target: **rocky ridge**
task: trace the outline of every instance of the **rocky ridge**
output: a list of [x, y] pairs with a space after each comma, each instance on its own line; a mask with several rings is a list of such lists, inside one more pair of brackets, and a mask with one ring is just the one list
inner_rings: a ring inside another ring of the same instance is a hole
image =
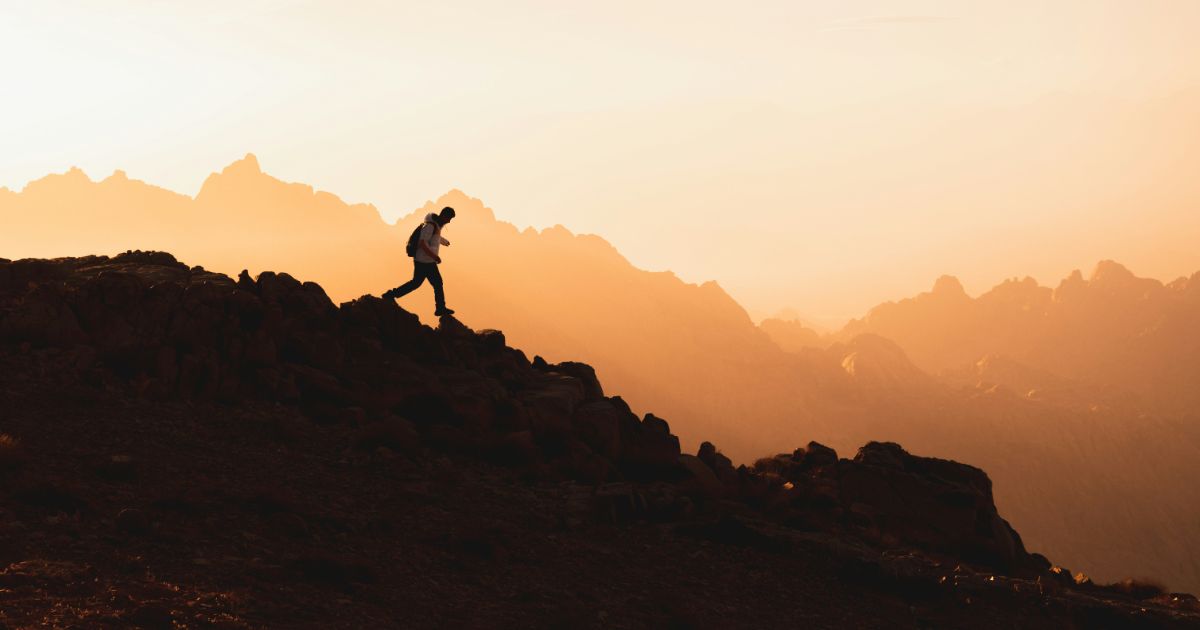
[[[66, 392], [87, 391], [105, 401], [135, 401], [149, 419], [173, 409], [216, 409], [222, 417], [257, 408], [273, 418], [307, 417], [302, 427], [277, 419], [278, 434], [314, 434], [333, 442], [339, 463], [427, 472], [430, 464], [491, 479], [485, 488], [539, 497], [554, 487], [554, 517], [535, 525], [585, 538], [598, 523], [629, 532], [653, 524], [678, 546], [694, 539], [771, 555], [814, 554], [877, 597], [916, 598], [934, 615], [952, 614], [972, 598], [1055, 625], [1101, 619], [1156, 625], [1198, 622], [1194, 597], [1116, 586], [1100, 587], [1026, 550], [1019, 536], [996, 511], [987, 474], [968, 465], [911, 455], [895, 443], [868, 443], [850, 460], [817, 443], [738, 468], [707, 441], [695, 455], [682, 453], [667, 421], [648, 413], [639, 418], [619, 396], [607, 396], [593, 368], [579, 362], [548, 363], [509, 347], [499, 330], [472, 331], [451, 317], [432, 329], [393, 303], [368, 296], [336, 306], [318, 285], [279, 272], [233, 278], [181, 264], [167, 253], [130, 251], [120, 256], [0, 262], [0, 356], [15, 388], [4, 427], [10, 443], [38, 444], [39, 421], [30, 393], [40, 387]], [[3, 487], [24, 522], [73, 521], [79, 554], [103, 544], [78, 533], [95, 525], [133, 538], [166, 536], [163, 499], [129, 506], [45, 483], [27, 460], [55, 460], [52, 451], [3, 456]], [[49, 550], [32, 546], [5, 556], [0, 581], [12, 594], [121, 571], [50, 558]], [[144, 605], [94, 604], [98, 615], [188, 624], [268, 624], [282, 612], [257, 614], [223, 602], [208, 612], [183, 610], [177, 598], [161, 594]], [[292, 558], [291, 571], [352, 590], [388, 571], [369, 562], [332, 560], [318, 554]], [[284, 498], [238, 497], [271, 513], [258, 536], [301, 538], [320, 548], [319, 530]], [[118, 453], [97, 467], [104, 479], [121, 481], [132, 465]], [[157, 550], [191, 546], [190, 536], [174, 531]], [[308, 473], [315, 487], [337, 488], [338, 476]], [[18, 609], [27, 615], [48, 614], [31, 595]], [[655, 617], [630, 614], [616, 625], [642, 625]], [[466, 541], [493, 557], [492, 542]], [[351, 527], [341, 538], [367, 538], [365, 531]], [[392, 598], [401, 586], [375, 587]], [[290, 449], [315, 448], [292, 437]], [[7, 613], [10, 624], [33, 619]], [[116, 599], [128, 584], [113, 586]]]

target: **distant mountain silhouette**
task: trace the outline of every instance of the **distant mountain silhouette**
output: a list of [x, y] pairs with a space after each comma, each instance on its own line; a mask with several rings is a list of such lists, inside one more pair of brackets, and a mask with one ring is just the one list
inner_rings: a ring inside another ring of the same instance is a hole
[[[1027, 535], [1068, 558], [1096, 557], [1098, 540], [1110, 540], [1106, 561], [1091, 560], [1093, 569], [1104, 574], [1118, 566], [1163, 566], [1163, 575], [1179, 584], [1200, 584], [1200, 549], [1184, 531], [1200, 517], [1200, 494], [1188, 480], [1200, 472], [1200, 354], [1200, 273], [1168, 283], [1140, 278], [1118, 263], [1102, 260], [1087, 279], [1077, 270], [1052, 290], [1029, 278], [1007, 281], [976, 298], [969, 297], [957, 279], [943, 275], [930, 291], [905, 300], [882, 304], [838, 332], [800, 343], [796, 356], [809, 356], [825, 345], [836, 354], [865, 335], [889, 339], [924, 372], [934, 376], [924, 381], [903, 367], [873, 370], [896, 377], [876, 376], [875, 395], [884, 397], [886, 426], [876, 426], [874, 434], [942, 453], [957, 453], [988, 468], [1000, 480], [1020, 485], [1000, 491], [1000, 500]], [[1088, 523], [1054, 524], [1047, 516], [1069, 504], [1084, 512], [1107, 514]], [[763, 328], [783, 347], [795, 348], [797, 338], [784, 327], [764, 322]], [[870, 418], [861, 418], [856, 425], [871, 426]]]
[[195, 199], [127, 178], [122, 171], [95, 183], [77, 169], [31, 182], [21, 191], [0, 200], [0, 217], [15, 228], [0, 235], [0, 246], [8, 256], [65, 255], [86, 251], [117, 252], [140, 247], [169, 248], [212, 269], [236, 273], [242, 269], [262, 270], [287, 260], [295, 272], [330, 282], [334, 294], [344, 299], [395, 281], [395, 275], [386, 273], [406, 261], [403, 250], [395, 251], [393, 231], [370, 205], [347, 205], [335, 196], [301, 184], [284, 183], [263, 173], [252, 154], [207, 177]]
[[933, 373], [962, 369], [990, 356], [1001, 356], [1043, 373], [1045, 379], [1065, 378], [1093, 388], [1136, 394], [1147, 408], [1171, 414], [1195, 415], [1200, 405], [1200, 324], [1200, 272], [1165, 284], [1155, 279], [1139, 278], [1117, 262], [1101, 261], [1086, 280], [1077, 270], [1053, 289], [1040, 286], [1031, 278], [1007, 281], [974, 299], [968, 296], [955, 278], [942, 277], [930, 292], [873, 308], [863, 319], [852, 321], [832, 338], [849, 339], [868, 331], [896, 341], [918, 366]]
[[[891, 440], [930, 455], [972, 461], [993, 473], [997, 502], [1035, 548], [1107, 580], [1152, 573], [1178, 588], [1200, 590], [1200, 547], [1189, 529], [1200, 517], [1200, 492], [1191, 481], [1200, 471], [1200, 422], [1196, 421], [1200, 281], [1196, 276], [1166, 284], [1136, 278], [1115, 264], [1103, 264], [1088, 281], [1078, 273], [1053, 291], [1029, 280], [1007, 282], [978, 298], [969, 297], [955, 278], [941, 278], [930, 293], [879, 308], [810, 348], [813, 336], [785, 321], [755, 326], [745, 311], [715, 283], [688, 284], [669, 273], [637, 270], [601, 237], [574, 234], [562, 227], [519, 230], [464, 193], [453, 190], [389, 226], [372, 206], [346, 204], [333, 195], [269, 177], [251, 155], [208, 177], [194, 200], [117, 174], [95, 183], [78, 170], [32, 182], [21, 192], [0, 191], [0, 255], [11, 259], [157, 248], [226, 275], [282, 268], [318, 283], [338, 302], [381, 292], [411, 274], [402, 242], [424, 213], [449, 205], [458, 209], [443, 270], [449, 301], [467, 326], [504, 329], [508, 342], [554, 361], [579, 360], [594, 366], [631, 405], [668, 416], [686, 452], [711, 439], [741, 463], [814, 438], [845, 452], [871, 440]], [[430, 322], [431, 299], [424, 288], [401, 302]]]
[[827, 346], [828, 344], [819, 333], [798, 320], [775, 317], [766, 319], [760, 322], [759, 327], [771, 337], [782, 349], [794, 352], [806, 348], [818, 348]]

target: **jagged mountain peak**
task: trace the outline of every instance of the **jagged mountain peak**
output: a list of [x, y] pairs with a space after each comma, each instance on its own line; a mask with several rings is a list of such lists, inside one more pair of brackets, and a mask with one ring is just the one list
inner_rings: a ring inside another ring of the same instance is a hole
[[932, 294], [941, 296], [967, 297], [965, 290], [959, 279], [951, 275], [941, 275], [935, 282], [932, 289]]
[[838, 360], [844, 372], [853, 379], [860, 382], [868, 382], [875, 387], [894, 388], [925, 384], [928, 379], [927, 375], [914, 365], [900, 346], [888, 338], [872, 333], [865, 333], [854, 336], [849, 342], [832, 346], [828, 351]]
[[1046, 287], [1042, 287], [1034, 278], [1027, 276], [1023, 278], [1010, 278], [980, 296], [978, 302], [982, 304], [1008, 305], [1014, 307], [1028, 309], [1037, 307], [1052, 299], [1053, 291]]
[[429, 213], [437, 213], [443, 208], [448, 206], [454, 208], [456, 212], [456, 220], [460, 226], [468, 222], [484, 224], [501, 223], [496, 217], [494, 211], [485, 205], [481, 199], [473, 197], [458, 188], [452, 188], [433, 200], [428, 200], [419, 208], [408, 214], [401, 216], [396, 220], [395, 225], [403, 227], [407, 226], [415, 220], [419, 220]]
[[238, 193], [248, 192], [248, 186], [252, 185], [257, 189], [259, 185], [272, 183], [283, 184], [281, 180], [273, 177], [263, 171], [256, 156], [248, 152], [244, 157], [231, 163], [218, 172], [211, 173], [205, 180], [196, 196], [197, 201], [222, 191], [228, 191]]
[[81, 185], [93, 183], [93, 181], [79, 166], [72, 166], [66, 172], [49, 174], [41, 178], [28, 182], [21, 192], [23, 193], [28, 192], [32, 193], [45, 189], [52, 189], [56, 186], [69, 185]]
[[253, 174], [262, 174], [263, 172], [255, 154], [251, 153], [246, 153], [244, 157], [231, 163], [222, 170], [222, 175]]
[[1115, 261], [1106, 259], [1097, 263], [1089, 278], [1089, 283], [1098, 284], [1125, 282], [1136, 279], [1136, 276], [1125, 266]]

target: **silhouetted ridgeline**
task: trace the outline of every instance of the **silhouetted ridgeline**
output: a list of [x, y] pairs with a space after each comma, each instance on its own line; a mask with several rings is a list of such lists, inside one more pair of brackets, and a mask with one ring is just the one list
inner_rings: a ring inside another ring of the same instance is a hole
[[[459, 213], [446, 236], [453, 242], [443, 267], [449, 303], [468, 326], [478, 321], [505, 331], [508, 340], [552, 359], [569, 358], [595, 364], [632, 405], [653, 407], [678, 419], [677, 432], [691, 448], [716, 435], [743, 462], [767, 443], [727, 426], [727, 419], [743, 415], [763, 424], [806, 418], [802, 405], [790, 398], [797, 385], [780, 363], [785, 358], [733, 299], [714, 283], [690, 286], [669, 272], [647, 272], [635, 268], [601, 237], [574, 234], [562, 227], [521, 230], [498, 219], [481, 201], [454, 190], [391, 225], [384, 222], [373, 205], [345, 203], [334, 195], [303, 184], [284, 182], [263, 172], [252, 154], [207, 177], [194, 199], [118, 174], [94, 182], [78, 168], [29, 183], [23, 190], [0, 197], [0, 251], [7, 257], [52, 257], [87, 252], [111, 254], [133, 248], [168, 250], [182, 259], [228, 275], [277, 269], [317, 282], [338, 302], [392, 288], [411, 276], [411, 262], [403, 253], [404, 240], [426, 212], [450, 205]], [[428, 301], [427, 288], [401, 301], [415, 312]]]
[[[1026, 551], [1019, 536], [996, 511], [989, 477], [977, 468], [945, 460], [912, 456], [894, 443], [869, 443], [852, 459], [839, 459], [832, 449], [816, 444], [738, 468], [706, 441], [695, 455], [683, 454], [666, 421], [648, 413], [639, 419], [620, 397], [606, 395], [593, 369], [582, 363], [549, 364], [507, 346], [499, 330], [472, 331], [450, 317], [432, 329], [390, 301], [367, 296], [336, 306], [318, 285], [271, 272], [234, 279], [178, 263], [169, 253], [133, 252], [112, 257], [0, 261], [0, 357], [34, 364], [33, 377], [63, 392], [97, 390], [163, 405], [211, 401], [231, 407], [272, 402], [296, 409], [330, 431], [344, 431], [355, 448], [420, 459], [437, 453], [506, 467], [532, 483], [573, 482], [592, 486], [578, 519], [670, 523], [679, 533], [776, 553], [820, 543], [862, 579], [938, 593], [964, 589], [975, 597], [1003, 597], [1003, 605], [1066, 617], [1099, 608], [1118, 619], [1133, 613], [1163, 622], [1192, 619], [1193, 599], [1150, 591], [1137, 600], [1118, 589], [1096, 587]], [[860, 345], [858, 352], [891, 353], [884, 341]], [[129, 531], [150, 530], [139, 515]]]
[[1036, 389], [1043, 395], [1061, 387], [1065, 378], [1080, 388], [1089, 387], [1137, 396], [1141, 408], [1194, 418], [1200, 405], [1200, 389], [1192, 386], [1200, 380], [1200, 272], [1168, 282], [1135, 276], [1129, 269], [1113, 261], [1101, 261], [1086, 278], [1078, 269], [1053, 288], [1043, 287], [1031, 278], [1009, 280], [976, 297], [969, 296], [955, 277], [943, 276], [930, 291], [905, 300], [877, 305], [864, 318], [852, 321], [833, 338], [848, 340], [862, 333], [874, 333], [896, 341], [918, 367], [933, 373], [971, 368], [983, 359], [1000, 356], [1040, 377], [1011, 380], [1020, 396]]
[[[971, 461], [987, 469], [996, 482], [998, 505], [1029, 540], [1055, 557], [1109, 579], [1128, 574], [1154, 574], [1179, 588], [1194, 589], [1200, 585], [1200, 548], [1190, 532], [1200, 516], [1200, 487], [1190, 481], [1200, 474], [1200, 360], [1200, 273], [1166, 282], [1138, 277], [1117, 262], [1101, 261], [1088, 276], [1076, 270], [1055, 287], [1041, 286], [1031, 278], [1008, 280], [976, 297], [969, 296], [955, 277], [942, 276], [927, 293], [878, 306], [837, 333], [819, 337], [796, 321], [767, 320], [761, 328], [802, 361], [830, 354], [861, 388], [859, 393], [880, 399], [877, 412], [846, 422], [875, 438], [893, 439], [921, 451]], [[864, 335], [877, 341], [863, 346]]]
[[[562, 226], [522, 230], [497, 218], [484, 203], [455, 189], [389, 226], [371, 205], [351, 204], [304, 184], [283, 182], [263, 172], [250, 155], [209, 176], [194, 199], [129, 178], [120, 172], [96, 182], [77, 169], [32, 182], [19, 192], [0, 192], [0, 253], [9, 258], [120, 252], [133, 247], [163, 250], [227, 275], [276, 269], [319, 283], [336, 303], [395, 286], [412, 273], [402, 245], [420, 215], [448, 204], [458, 210], [443, 271], [450, 303], [466, 326], [501, 328], [508, 343], [555, 361], [576, 360], [594, 366], [630, 406], [667, 416], [685, 451], [712, 440], [735, 462], [746, 463], [783, 445], [819, 441], [845, 453], [870, 440], [894, 441], [921, 453], [979, 464], [994, 480], [997, 505], [1033, 546], [1105, 580], [1151, 574], [1182, 590], [1200, 589], [1200, 541], [1193, 535], [1200, 509], [1200, 423], [1200, 285], [1195, 276], [1166, 283], [1138, 278], [1113, 263], [1102, 264], [1090, 278], [1078, 273], [1052, 289], [1027, 281], [1006, 282], [978, 298], [967, 297], [955, 279], [942, 279], [931, 292], [878, 308], [837, 335], [821, 337], [793, 322], [764, 322], [760, 328], [717, 283], [688, 284], [671, 273], [639, 270], [599, 236], [573, 234]], [[400, 301], [432, 325], [427, 288]], [[162, 387], [151, 373], [149, 390]]]

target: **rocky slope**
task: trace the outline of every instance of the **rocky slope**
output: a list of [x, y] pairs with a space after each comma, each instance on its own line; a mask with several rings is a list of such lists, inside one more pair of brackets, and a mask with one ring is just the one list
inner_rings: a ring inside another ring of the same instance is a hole
[[[632, 405], [647, 405], [686, 420], [677, 432], [691, 449], [716, 434], [728, 448], [748, 457], [753, 440], [725, 426], [724, 418], [740, 413], [794, 419], [807, 414], [799, 404], [780, 405], [796, 385], [781, 369], [750, 370], [749, 366], [778, 367], [786, 358], [731, 297], [713, 282], [692, 286], [670, 273], [638, 270], [600, 236], [574, 234], [562, 226], [522, 230], [499, 219], [480, 201], [454, 189], [389, 226], [370, 204], [347, 204], [334, 195], [303, 184], [281, 181], [262, 171], [256, 157], [249, 155], [208, 176], [194, 199], [116, 174], [96, 182], [77, 169], [31, 182], [23, 190], [0, 197], [0, 250], [5, 257], [75, 255], [82, 252], [117, 253], [133, 247], [161, 249], [224, 274], [280, 269], [319, 283], [338, 302], [369, 293], [377, 295], [411, 277], [411, 261], [403, 254], [403, 243], [426, 212], [450, 205], [459, 213], [446, 235], [452, 241], [443, 270], [449, 300], [466, 324], [501, 328], [518, 347], [535, 349], [549, 358], [582, 360], [598, 367]], [[432, 324], [429, 288], [424, 288], [400, 302]], [[64, 235], [62, 225], [74, 226]]]
[[385, 626], [761, 627], [765, 625], [866, 626], [1058, 627], [1115, 624], [1180, 627], [1200, 622], [1194, 599], [1138, 583], [1099, 587], [1031, 553], [995, 509], [988, 475], [971, 466], [909, 454], [894, 443], [869, 443], [849, 460], [818, 444], [737, 468], [708, 442], [694, 456], [682, 452], [666, 421], [649, 414], [638, 418], [620, 398], [607, 395], [588, 365], [530, 360], [496, 331], [475, 332], [447, 317], [433, 330], [393, 304], [369, 296], [335, 306], [318, 285], [271, 272], [235, 279], [180, 264], [167, 254], [140, 252], [108, 257], [0, 262], [0, 481], [5, 499], [0, 517], [0, 620], [11, 626], [136, 624], [148, 627]]

